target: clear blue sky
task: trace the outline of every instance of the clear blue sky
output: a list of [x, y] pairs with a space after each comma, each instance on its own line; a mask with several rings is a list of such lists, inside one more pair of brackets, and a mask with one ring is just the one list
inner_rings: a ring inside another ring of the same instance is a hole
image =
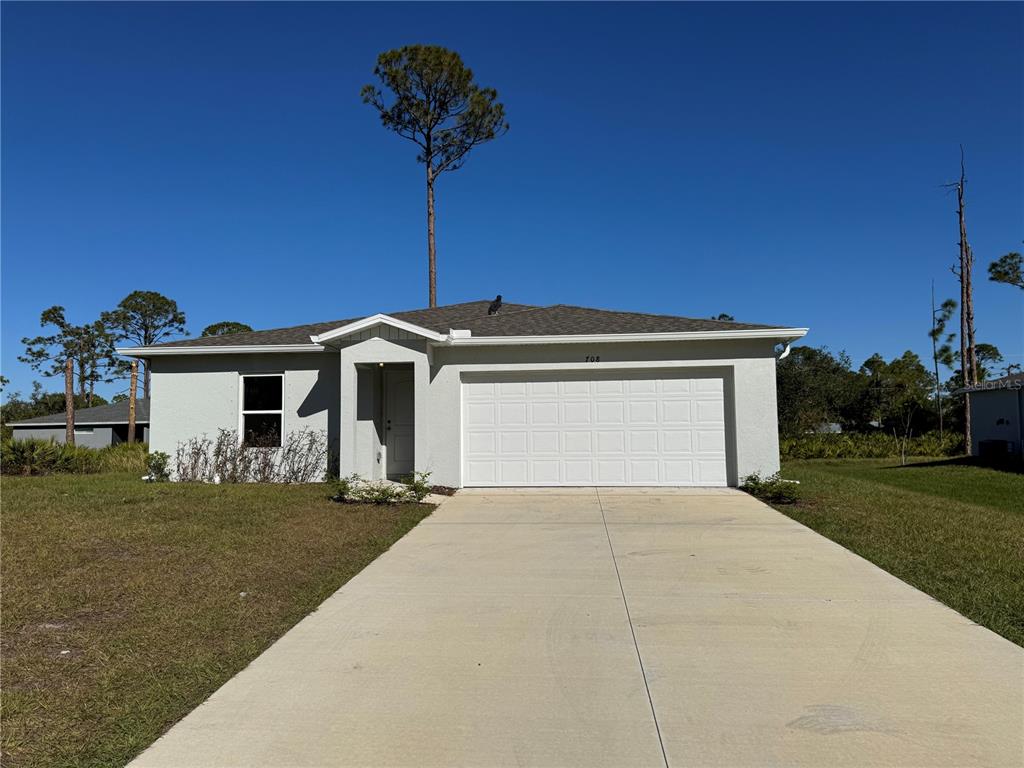
[[911, 347], [926, 356], [930, 281], [935, 278], [939, 298], [958, 295], [949, 267], [958, 253], [954, 198], [939, 186], [958, 174], [958, 143], [967, 145], [970, 237], [977, 257], [977, 339], [997, 344], [1010, 362], [1024, 362], [1024, 305], [1020, 290], [987, 282], [985, 266], [1024, 240], [1024, 4], [562, 5], [3, 3], [2, 369], [24, 393], [36, 375], [16, 360], [22, 336], [37, 334], [40, 310], [63, 303], [72, 322], [89, 321], [134, 289], [157, 290], [179, 301], [194, 335], [213, 321], [238, 319], [260, 329], [426, 305], [423, 173], [411, 144], [385, 131], [359, 97], [379, 51], [409, 43], [437, 43], [458, 50], [483, 84], [497, 88], [511, 122], [510, 134], [476, 151], [465, 168], [439, 181], [439, 298], [444, 304], [504, 294], [506, 301], [571, 304], [696, 316], [729, 312], [741, 320], [811, 326], [807, 343], [848, 350], [857, 364], [876, 350], [889, 357]]

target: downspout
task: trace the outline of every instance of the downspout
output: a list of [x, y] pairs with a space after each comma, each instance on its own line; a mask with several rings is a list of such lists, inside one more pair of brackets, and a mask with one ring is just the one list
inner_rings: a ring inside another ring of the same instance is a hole
[[788, 357], [791, 351], [791, 347], [792, 341], [786, 341], [785, 344], [785, 349], [776, 357], [777, 361], [780, 361]]

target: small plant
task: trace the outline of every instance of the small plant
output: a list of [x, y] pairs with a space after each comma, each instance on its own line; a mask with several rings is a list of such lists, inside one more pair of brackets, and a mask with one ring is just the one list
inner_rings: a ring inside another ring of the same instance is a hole
[[149, 480], [152, 482], [164, 482], [170, 480], [170, 457], [166, 452], [157, 451], [149, 454], [147, 458], [146, 463], [149, 474]]
[[350, 500], [352, 492], [361, 479], [358, 474], [354, 474], [347, 477], [341, 478], [334, 478], [328, 481], [328, 486], [330, 491], [329, 498], [335, 501], [341, 502], [345, 502]]
[[767, 503], [774, 504], [793, 504], [799, 501], [799, 491], [798, 486], [795, 482], [782, 479], [779, 473], [764, 477], [757, 473], [753, 473], [743, 479], [740, 489]]
[[432, 487], [429, 481], [431, 474], [430, 472], [414, 472], [401, 479], [406, 486], [411, 494], [417, 502], [421, 502], [426, 496], [432, 492]]
[[[430, 473], [415, 473], [409, 484], [403, 485], [385, 480], [367, 481], [357, 474], [329, 481], [330, 499], [341, 503], [380, 504], [378, 505], [416, 502], [420, 501], [431, 491], [427, 479]], [[415, 482], [415, 487], [410, 483]]]
[[362, 503], [377, 504], [394, 504], [411, 501], [411, 493], [406, 487], [383, 480], [365, 482], [357, 486], [351, 495], [352, 500]]

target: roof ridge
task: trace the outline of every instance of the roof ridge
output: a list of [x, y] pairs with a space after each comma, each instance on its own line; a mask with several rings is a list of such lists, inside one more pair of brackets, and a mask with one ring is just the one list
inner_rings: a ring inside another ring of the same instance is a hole
[[[705, 321], [718, 322], [726, 324], [755, 325], [764, 325], [751, 323], [739, 320], [722, 320], [715, 318], [709, 318], [695, 317], [687, 315], [676, 315], [660, 313], [641, 312], [630, 310], [620, 310], [590, 307], [584, 307], [579, 305], [561, 304], [556, 304], [551, 307], [562, 307], [610, 313], [629, 314], [647, 317], [679, 319], [704, 322]], [[766, 325], [763, 327], [781, 328], [787, 326], [780, 326]]]
[[[523, 305], [523, 309], [518, 309], [503, 313], [499, 311], [493, 315], [489, 314], [485, 316], [477, 318], [473, 318], [467, 317], [458, 319], [452, 322], [462, 322], [465, 320], [479, 319], [480, 320], [498, 316], [499, 315], [505, 316], [549, 308], [546, 306]], [[453, 325], [452, 329], [456, 329]]]

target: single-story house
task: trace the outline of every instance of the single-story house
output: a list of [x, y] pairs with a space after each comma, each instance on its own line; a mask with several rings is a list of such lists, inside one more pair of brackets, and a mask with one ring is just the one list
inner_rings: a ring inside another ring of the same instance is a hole
[[959, 390], [969, 398], [971, 417], [971, 456], [996, 456], [1009, 454], [1021, 459], [1024, 442], [1024, 373], [1016, 373]]
[[472, 302], [283, 328], [185, 340], [118, 350], [121, 354], [145, 359], [151, 372], [151, 449], [173, 454], [179, 442], [229, 429], [254, 441], [307, 428], [325, 431], [332, 448], [331, 471], [374, 479], [399, 477], [414, 470], [431, 472], [431, 482], [449, 486], [733, 486], [751, 472], [772, 473], [779, 469], [775, 372], [777, 348], [805, 335], [807, 329], [555, 305], [539, 306]]
[[[76, 445], [94, 448], [100, 448], [128, 441], [128, 420], [129, 402], [125, 400], [109, 404], [76, 410], [74, 428]], [[15, 439], [39, 438], [64, 443], [66, 435], [65, 413], [60, 413], [9, 423]], [[149, 432], [149, 399], [139, 398], [136, 403], [136, 442], [148, 442]]]

